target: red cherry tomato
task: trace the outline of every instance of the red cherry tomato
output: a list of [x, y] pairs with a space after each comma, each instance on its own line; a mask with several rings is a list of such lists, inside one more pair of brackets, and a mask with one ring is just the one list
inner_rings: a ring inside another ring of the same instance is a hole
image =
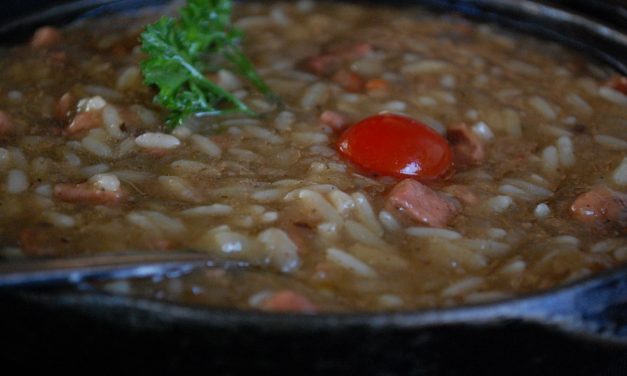
[[337, 146], [340, 153], [354, 163], [367, 170], [378, 174], [399, 177], [410, 177], [425, 181], [445, 177], [452, 170], [452, 152], [447, 141], [431, 128], [408, 117], [391, 114], [382, 114], [369, 117], [353, 125], [341, 134]]

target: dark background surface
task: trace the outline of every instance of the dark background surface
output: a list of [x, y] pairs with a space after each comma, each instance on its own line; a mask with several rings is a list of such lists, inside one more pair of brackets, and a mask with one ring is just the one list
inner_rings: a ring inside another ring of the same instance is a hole
[[[114, 372], [121, 371], [162, 374], [248, 375], [252, 374], [317, 375], [484, 375], [541, 375], [602, 376], [625, 375], [627, 356], [627, 347], [580, 339], [536, 324], [511, 321], [476, 324], [463, 323], [426, 327], [381, 329], [366, 322], [348, 325], [304, 326], [298, 329], [274, 321], [268, 325], [248, 322], [235, 325], [226, 317], [211, 320], [179, 319], [172, 320], [168, 314], [157, 317], [147, 309], [131, 309], [115, 299], [83, 309], [70, 309], [64, 304], [4, 297], [0, 327], [3, 343], [10, 344], [12, 350], [5, 349], [0, 357], [4, 367], [39, 372], [55, 369], [73, 372]], [[88, 311], [96, 308], [100, 311], [95, 313]]]
[[[627, 48], [624, 34], [627, 30], [627, 2], [623, 0], [423, 0], [387, 0], [385, 4], [422, 4], [436, 9], [459, 12], [471, 17], [503, 24], [509, 27], [563, 43], [606, 62], [627, 76]], [[137, 7], [142, 5], [168, 2], [166, 0], [5, 0], [2, 4], [3, 11], [0, 15], [0, 43], [4, 44], [26, 40], [34, 27], [47, 23], [60, 24], [85, 11], [107, 3], [109, 10]], [[375, 0], [351, 0], [355, 2], [378, 2]], [[613, 30], [605, 28], [610, 26]]]
[[[592, 16], [602, 20], [606, 23], [622, 29], [627, 29], [627, 1], [623, 0], [539, 0], [538, 3], [555, 5], [565, 9]], [[69, 3], [100, 4], [112, 1], [110, 0], [4, 0], [2, 3], [3, 10], [1, 20], [10, 19], [60, 5]], [[413, 3], [419, 3], [420, 1], [412, 1], [410, 0], [400, 1], [395, 2]], [[455, 1], [446, 1], [449, 2], [457, 2]]]

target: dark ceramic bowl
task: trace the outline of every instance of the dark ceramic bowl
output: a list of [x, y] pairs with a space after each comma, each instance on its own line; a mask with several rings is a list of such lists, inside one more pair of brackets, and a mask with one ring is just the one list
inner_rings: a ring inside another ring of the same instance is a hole
[[[311, 316], [219, 310], [103, 293], [82, 292], [72, 288], [43, 288], [0, 291], [0, 332], [5, 348], [0, 357], [5, 368], [24, 371], [79, 370], [84, 372], [121, 371], [166, 374], [281, 374], [456, 375], [482, 374], [535, 375], [553, 374], [576, 375], [619, 375], [627, 369], [627, 268], [621, 268], [546, 292], [490, 304], [389, 314], [324, 314]], [[470, 17], [497, 22], [567, 44], [604, 61], [623, 73], [627, 73], [627, 9], [621, 1], [567, 1], [426, 0], [400, 3], [421, 3], [436, 9], [458, 11]], [[0, 40], [7, 43], [24, 38], [38, 25], [66, 22], [86, 12], [92, 15], [124, 10], [141, 5], [164, 2], [131, 0], [33, 1], [4, 1], [0, 25]]]

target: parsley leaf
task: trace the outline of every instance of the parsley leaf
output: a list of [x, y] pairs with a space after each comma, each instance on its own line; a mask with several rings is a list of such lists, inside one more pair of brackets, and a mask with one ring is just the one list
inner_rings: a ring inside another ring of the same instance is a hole
[[141, 35], [142, 49], [149, 57], [140, 64], [145, 84], [156, 86], [159, 91], [153, 100], [170, 111], [167, 121], [168, 125], [173, 128], [181, 124], [183, 120], [192, 115], [227, 115], [233, 113], [256, 114], [245, 103], [207, 78], [207, 74], [215, 72], [221, 68], [226, 67], [248, 80], [255, 88], [268, 97], [273, 97], [271, 90], [263, 81], [240, 48], [242, 33], [231, 25], [232, 0], [188, 0], [186, 5], [179, 10], [179, 20], [168, 17], [164, 17], [147, 27]]

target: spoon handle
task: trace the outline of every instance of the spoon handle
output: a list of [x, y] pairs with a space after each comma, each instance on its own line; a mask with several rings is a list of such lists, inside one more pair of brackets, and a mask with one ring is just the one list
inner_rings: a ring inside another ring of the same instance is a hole
[[208, 254], [192, 252], [174, 252], [170, 253], [144, 253], [110, 254], [76, 257], [35, 259], [0, 262], [0, 287], [16, 287], [42, 284], [65, 283], [77, 283], [88, 279], [109, 280], [148, 277], [178, 273], [185, 273], [197, 268], [241, 268], [247, 266], [245, 262], [233, 261], [217, 261]]

